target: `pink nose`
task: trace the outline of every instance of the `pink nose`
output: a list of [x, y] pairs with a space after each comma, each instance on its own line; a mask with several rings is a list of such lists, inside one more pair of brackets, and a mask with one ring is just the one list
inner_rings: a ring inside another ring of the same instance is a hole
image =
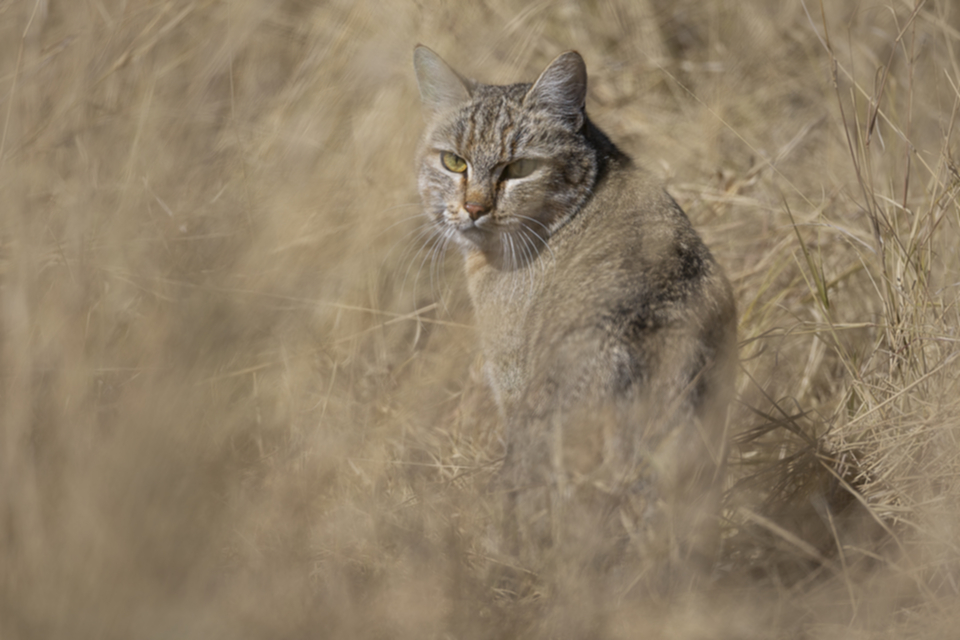
[[468, 213], [471, 219], [475, 221], [480, 217], [486, 214], [488, 210], [487, 206], [480, 204], [471, 202], [467, 202], [464, 206], [464, 208]]

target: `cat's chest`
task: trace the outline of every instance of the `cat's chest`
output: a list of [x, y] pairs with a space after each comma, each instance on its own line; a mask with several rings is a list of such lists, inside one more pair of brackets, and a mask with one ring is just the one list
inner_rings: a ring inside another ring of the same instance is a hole
[[488, 267], [471, 270], [468, 260], [468, 281], [485, 360], [486, 375], [502, 411], [507, 412], [519, 401], [529, 381], [532, 349], [541, 325], [543, 300], [550, 281], [550, 272], [539, 265], [526, 269], [504, 272]]

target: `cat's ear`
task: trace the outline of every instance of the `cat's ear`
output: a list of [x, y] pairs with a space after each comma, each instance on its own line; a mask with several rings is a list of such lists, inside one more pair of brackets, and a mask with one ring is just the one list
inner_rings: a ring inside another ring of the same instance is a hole
[[541, 74], [524, 98], [524, 105], [541, 107], [559, 116], [578, 130], [583, 124], [587, 79], [586, 67], [582, 57], [575, 51], [568, 51], [555, 58]]
[[426, 116], [430, 116], [456, 106], [470, 99], [469, 83], [458, 74], [441, 59], [439, 55], [423, 45], [417, 45], [414, 51], [414, 64], [423, 108]]

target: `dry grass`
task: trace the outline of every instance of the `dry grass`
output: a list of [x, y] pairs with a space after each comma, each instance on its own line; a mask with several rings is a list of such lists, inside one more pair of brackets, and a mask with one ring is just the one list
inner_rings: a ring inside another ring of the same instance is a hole
[[[0, 404], [0, 638], [424, 638], [577, 637], [644, 638], [945, 638], [960, 624], [960, 415], [957, 280], [960, 269], [960, 174], [953, 160], [960, 93], [960, 12], [951, 0], [732, 2], [671, 1], [404, 3], [286, 0], [0, 0]], [[578, 48], [592, 73], [588, 106], [595, 120], [666, 182], [727, 269], [738, 295], [742, 344], [724, 555], [713, 584], [670, 602], [598, 602], [575, 576], [528, 576], [520, 590], [506, 588], [494, 542], [498, 503], [486, 491], [503, 447], [475, 366], [477, 351], [458, 258], [422, 252], [412, 155], [421, 126], [410, 57], [420, 40], [466, 72], [491, 82], [531, 78], [559, 50]]]

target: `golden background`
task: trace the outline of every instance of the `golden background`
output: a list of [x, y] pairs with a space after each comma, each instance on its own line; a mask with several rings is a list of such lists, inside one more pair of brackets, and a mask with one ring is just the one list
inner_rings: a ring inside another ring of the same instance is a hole
[[531, 81], [554, 55], [573, 47], [584, 55], [590, 76], [587, 108], [596, 123], [667, 185], [726, 269], [739, 299], [742, 365], [730, 421], [738, 437], [731, 461], [724, 553], [714, 586], [673, 601], [628, 608], [584, 597], [569, 614], [594, 623], [591, 638], [947, 638], [960, 624], [960, 470], [957, 306], [960, 175], [954, 161], [960, 82], [960, 8], [951, 1], [614, 0], [587, 2], [411, 2], [271, 0], [5, 0], [0, 9], [0, 638], [536, 638], [556, 607], [549, 584], [533, 576], [525, 592], [505, 592], [495, 579], [497, 502], [486, 489], [503, 451], [496, 420], [476, 369], [477, 346], [457, 252], [432, 251], [421, 225], [412, 158], [422, 125], [411, 57], [415, 43], [426, 43], [464, 74], [491, 83]]

